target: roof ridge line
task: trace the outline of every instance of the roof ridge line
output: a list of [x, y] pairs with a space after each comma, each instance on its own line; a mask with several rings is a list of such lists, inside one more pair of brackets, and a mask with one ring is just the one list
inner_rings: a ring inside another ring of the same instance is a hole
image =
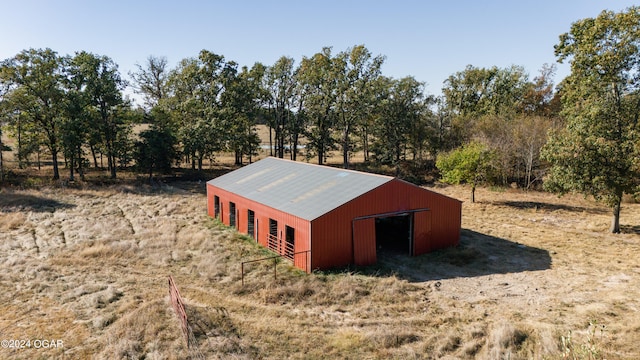
[[396, 177], [374, 173], [369, 172], [350, 169], [337, 168], [332, 166], [316, 164], [294, 160], [275, 157], [273, 156], [269, 156], [264, 159], [271, 158], [278, 161], [289, 162], [299, 164], [305, 166], [313, 166], [331, 170], [339, 172], [346, 172], [355, 173], [363, 175], [373, 176], [390, 179], [389, 180], [398, 178]]

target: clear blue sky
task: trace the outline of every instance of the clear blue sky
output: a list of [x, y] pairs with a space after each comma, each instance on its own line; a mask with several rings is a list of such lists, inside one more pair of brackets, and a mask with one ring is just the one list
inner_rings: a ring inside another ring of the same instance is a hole
[[[124, 77], [150, 55], [167, 57], [172, 68], [182, 58], [196, 56], [203, 48], [250, 67], [257, 61], [270, 66], [282, 55], [293, 57], [298, 64], [303, 56], [311, 56], [326, 46], [332, 46], [335, 53], [362, 43], [375, 55], [386, 55], [386, 60], [382, 70], [384, 75], [396, 78], [411, 76], [427, 84], [426, 93], [438, 95], [446, 78], [470, 65], [481, 67], [522, 65], [533, 79], [544, 63], [555, 63], [553, 48], [560, 34], [569, 31], [571, 23], [582, 18], [597, 16], [604, 9], [620, 11], [635, 4], [631, 0], [543, 0], [533, 1], [511, 0], [424, 1], [398, 0], [249, 1], [245, 0], [207, 1], [64, 0], [5, 0], [0, 5], [2, 16], [0, 23], [0, 59], [8, 58], [27, 48], [51, 48], [63, 56], [83, 50], [111, 57], [119, 66]], [[556, 83], [568, 74], [568, 65], [559, 65]]]

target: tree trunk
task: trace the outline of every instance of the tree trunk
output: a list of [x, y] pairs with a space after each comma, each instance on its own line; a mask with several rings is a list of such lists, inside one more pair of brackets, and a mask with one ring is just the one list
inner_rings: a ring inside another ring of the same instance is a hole
[[349, 126], [347, 125], [344, 130], [343, 133], [343, 142], [342, 146], [343, 148], [343, 168], [348, 169], [349, 167]]
[[21, 170], [22, 169], [24, 168], [23, 159], [22, 138], [22, 129], [20, 117], [19, 115], [18, 120], [18, 130], [17, 128], [18, 135], [17, 133], [18, 150], [17, 154], [18, 160], [18, 166]]
[[93, 145], [90, 145], [90, 148], [92, 155], [94, 163], [94, 168], [98, 169], [98, 165], [97, 158], [95, 148]]
[[616, 204], [614, 204], [613, 209], [612, 224], [611, 222], [610, 232], [613, 233], [620, 233], [620, 218], [621, 202], [622, 196], [621, 196], [616, 200]]
[[471, 194], [471, 202], [474, 203], [475, 203], [475, 192], [476, 188], [475, 184], [472, 185]]
[[116, 171], [116, 167], [117, 167], [115, 155], [109, 155], [109, 158], [112, 165], [111, 167], [110, 178], [112, 179], [116, 179], [117, 175]]
[[78, 157], [78, 172], [82, 181], [86, 180], [85, 179], [83, 165], [84, 160], [82, 156], [82, 151], [81, 146], [79, 146], [77, 151]]
[[74, 176], [74, 167], [75, 163], [74, 160], [74, 156], [72, 155], [70, 159], [70, 164], [71, 166], [69, 167], [70, 171], [69, 181], [72, 182], [74, 182], [75, 181]]
[[276, 134], [277, 140], [276, 138], [277, 144], [277, 154], [278, 158], [284, 158], [284, 148], [285, 138], [284, 123], [284, 119], [283, 117], [282, 122], [278, 121], [277, 125]]
[[59, 171], [57, 151], [53, 150], [51, 156], [52, 154], [53, 167], [54, 175], [53, 173], [53, 178], [54, 180], [58, 180], [60, 177]]
[[323, 165], [323, 161], [324, 155], [323, 147], [321, 146], [318, 150], [318, 165]]
[[368, 162], [369, 160], [369, 152], [368, 133], [366, 126], [363, 130], [363, 148], [364, 158], [364, 162]]
[[270, 123], [269, 125], [269, 144], [270, 156], [274, 156], [273, 147], [273, 135], [272, 133], [273, 129]]
[[298, 133], [297, 133], [293, 135], [291, 145], [292, 146], [291, 151], [291, 158], [294, 162], [295, 161], [297, 160], [298, 144], [298, 137], [299, 137]]

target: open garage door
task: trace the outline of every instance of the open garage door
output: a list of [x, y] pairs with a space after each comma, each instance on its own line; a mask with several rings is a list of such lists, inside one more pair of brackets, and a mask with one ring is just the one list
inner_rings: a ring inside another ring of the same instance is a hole
[[402, 213], [396, 215], [380, 217], [375, 217], [375, 226], [376, 248], [377, 252], [382, 253], [392, 253], [406, 255], [411, 255], [413, 252], [412, 239], [413, 241], [413, 235], [411, 230], [412, 226], [412, 213]]
[[431, 230], [431, 215], [428, 208], [418, 209], [359, 217], [352, 220], [353, 264], [362, 266], [374, 264], [377, 260], [377, 250], [389, 250], [410, 255], [419, 255], [431, 250], [430, 234]]

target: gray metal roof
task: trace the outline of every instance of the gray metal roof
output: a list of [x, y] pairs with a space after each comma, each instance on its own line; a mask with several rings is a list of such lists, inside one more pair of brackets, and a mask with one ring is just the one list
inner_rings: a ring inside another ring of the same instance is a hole
[[269, 157], [226, 174], [209, 181], [209, 184], [251, 200], [299, 217], [308, 220], [312, 220], [367, 192], [394, 179], [391, 177], [310, 164]]

